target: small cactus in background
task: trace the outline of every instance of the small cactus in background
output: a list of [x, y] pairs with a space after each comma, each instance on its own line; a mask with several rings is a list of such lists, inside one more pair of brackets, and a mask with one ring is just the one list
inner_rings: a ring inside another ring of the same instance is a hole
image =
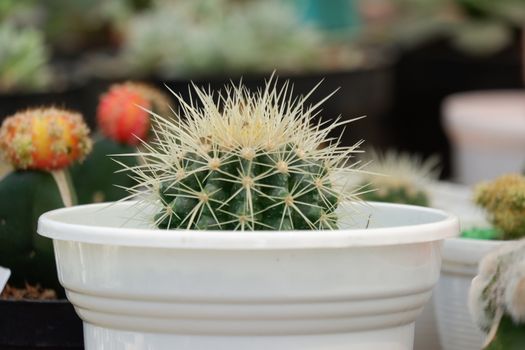
[[[108, 91], [101, 96], [97, 111], [97, 121], [99, 132], [95, 137], [93, 150], [88, 158], [82, 163], [72, 168], [72, 174], [78, 196], [79, 203], [88, 203], [106, 201], [116, 201], [126, 196], [127, 192], [120, 187], [132, 187], [136, 183], [126, 174], [118, 171], [121, 167], [110, 158], [111, 155], [125, 153], [134, 153], [141, 140], [148, 140], [151, 131], [149, 111], [156, 113], [167, 113], [170, 109], [170, 99], [164, 94], [155, 88], [145, 84], [132, 82], [111, 85]], [[138, 158], [129, 157], [121, 160], [128, 166], [138, 165]]]
[[474, 320], [480, 328], [488, 334], [484, 350], [504, 350], [522, 349], [525, 342], [525, 240], [518, 243], [509, 243], [485, 256], [480, 264], [478, 274], [472, 281], [469, 298], [469, 307]]
[[51, 81], [51, 71], [48, 64], [49, 58], [49, 54], [46, 49], [43, 36], [38, 30], [29, 28], [18, 28], [7, 21], [3, 21], [0, 25], [0, 92], [24, 91], [31, 91], [40, 90], [48, 86]]
[[366, 152], [367, 157], [364, 160], [368, 162], [366, 172], [361, 173], [361, 185], [374, 189], [363, 193], [362, 198], [371, 201], [375, 201], [428, 206], [430, 201], [428, 193], [428, 185], [433, 181], [437, 180], [439, 173], [439, 160], [435, 157], [430, 157], [426, 161], [417, 156], [406, 153], [399, 153], [392, 150], [382, 153], [372, 150]]
[[54, 108], [39, 108], [17, 113], [4, 121], [0, 129], [0, 155], [14, 170], [1, 178], [0, 183], [0, 224], [0, 265], [10, 268], [13, 272], [10, 282], [16, 286], [24, 286], [25, 282], [38, 283], [50, 288], [60, 288], [57, 279], [52, 244], [51, 240], [35, 234], [38, 217], [46, 211], [74, 204], [75, 197], [66, 168], [75, 162], [82, 160], [91, 149], [91, 141], [88, 137], [89, 130], [83, 121], [81, 115], [70, 111]]
[[242, 86], [231, 86], [214, 98], [212, 94], [193, 86], [201, 107], [178, 96], [182, 116], [172, 121], [155, 114], [152, 118], [157, 139], [150, 145], [144, 143], [144, 151], [138, 153], [145, 164], [128, 168], [139, 183], [128, 190], [145, 205], [153, 205], [156, 216], [149, 219], [159, 228], [172, 229], [273, 230], [316, 229], [336, 229], [340, 218], [336, 210], [339, 204], [357, 197], [356, 190], [345, 183], [339, 188], [333, 187], [332, 178], [340, 172], [347, 175], [357, 170], [350, 158], [358, 149], [360, 142], [352, 147], [341, 147], [336, 140], [328, 139], [329, 131], [350, 121], [335, 121], [330, 124], [324, 123], [310, 124], [320, 103], [310, 107], [306, 106], [306, 96], [294, 100], [286, 83], [280, 89], [271, 78], [263, 89], [254, 94]]
[[509, 174], [500, 177], [490, 182], [482, 183], [476, 187], [474, 198], [475, 203], [485, 210], [491, 223], [500, 233], [502, 239], [516, 239], [525, 236], [525, 176], [517, 174]]
[[109, 91], [101, 96], [97, 112], [97, 116], [98, 126], [102, 134], [108, 138], [123, 144], [134, 145], [138, 145], [141, 140], [147, 140], [150, 130], [150, 123], [148, 110], [162, 114], [169, 112], [169, 106], [170, 100], [162, 93], [156, 89], [148, 85], [139, 83], [128, 82], [121, 84], [116, 84], [110, 87]]
[[50, 171], [67, 167], [76, 161], [83, 159], [91, 149], [91, 142], [88, 136], [89, 130], [84, 123], [81, 114], [55, 108], [39, 108], [17, 113], [4, 121], [0, 130], [0, 148], [5, 159], [16, 169], [28, 169]]

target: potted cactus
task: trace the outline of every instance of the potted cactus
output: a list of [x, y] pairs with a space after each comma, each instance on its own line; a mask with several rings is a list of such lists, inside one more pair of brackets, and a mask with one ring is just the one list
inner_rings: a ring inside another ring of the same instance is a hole
[[485, 350], [496, 350], [503, 349], [507, 350], [522, 349], [525, 342], [525, 288], [525, 245], [522, 240], [519, 244], [514, 243], [506, 244], [484, 257], [480, 264], [478, 274], [472, 281], [469, 297], [469, 306], [473, 319], [481, 330], [487, 335], [483, 348]]
[[[474, 218], [474, 213], [467, 213], [467, 219], [462, 224], [462, 237], [445, 240], [443, 251], [443, 257], [442, 276], [436, 289], [435, 300], [436, 313], [438, 317], [438, 328], [442, 344], [445, 350], [463, 349], [468, 350], [479, 350], [483, 343], [484, 335], [472, 321], [467, 306], [468, 292], [472, 278], [476, 275], [479, 263], [486, 254], [500, 246], [506, 241], [519, 239], [525, 235], [525, 228], [523, 220], [525, 213], [525, 205], [521, 202], [525, 195], [525, 177], [518, 174], [507, 174], [488, 182], [479, 184], [475, 187], [473, 195], [475, 204], [485, 212], [485, 220], [477, 221], [468, 219]], [[464, 201], [468, 199], [459, 198], [458, 201]]]
[[180, 108], [173, 120], [153, 113], [153, 130], [158, 137], [137, 154], [142, 158], [141, 164], [127, 168], [139, 183], [129, 189], [136, 200], [109, 204], [96, 204], [56, 210], [40, 216], [38, 233], [53, 239], [60, 280], [83, 322], [86, 349], [125, 348], [171, 349], [176, 348], [209, 349], [319, 349], [347, 347], [373, 349], [412, 349], [414, 320], [429, 297], [439, 274], [441, 239], [457, 235], [458, 219], [438, 210], [396, 204], [364, 203], [356, 201], [359, 191], [350, 181], [334, 182], [334, 178], [352, 177], [360, 169], [352, 162], [360, 143], [346, 148], [327, 135], [344, 121], [310, 123], [320, 104], [307, 105], [307, 97], [294, 98], [287, 87], [277, 88], [272, 79], [256, 93], [234, 84], [218, 95], [195, 87], [196, 99], [189, 101], [177, 96]]
[[[170, 99], [160, 91], [146, 84], [134, 82], [127, 82], [113, 85], [100, 98], [97, 110], [97, 123], [99, 132], [94, 135], [93, 149], [83, 162], [73, 166], [71, 170], [72, 177], [78, 198], [78, 203], [83, 204], [107, 201], [114, 201], [127, 197], [127, 192], [122, 188], [134, 186], [135, 181], [123, 172], [119, 172], [121, 166], [111, 159], [111, 155], [126, 153], [134, 153], [141, 140], [148, 140], [150, 136], [150, 123], [148, 110], [157, 113], [165, 114], [169, 112]], [[126, 157], [118, 160], [129, 166], [138, 165], [138, 157]]]
[[0, 181], [0, 264], [11, 272], [8, 286], [0, 296], [0, 348], [21, 347], [25, 349], [36, 349], [53, 346], [58, 349], [79, 346], [82, 339], [80, 323], [71, 306], [64, 298], [64, 292], [58, 281], [52, 245], [52, 241], [36, 234], [37, 219], [42, 213], [52, 209], [70, 206], [75, 203], [75, 196], [70, 183], [67, 169], [71, 164], [84, 158], [91, 148], [91, 141], [88, 137], [89, 130], [78, 113], [56, 108], [39, 108], [20, 112], [6, 119], [0, 129], [0, 154], [14, 169], [3, 176]]

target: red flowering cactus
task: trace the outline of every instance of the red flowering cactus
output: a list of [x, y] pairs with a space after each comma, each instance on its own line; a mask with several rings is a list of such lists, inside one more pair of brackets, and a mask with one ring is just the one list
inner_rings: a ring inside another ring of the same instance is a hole
[[16, 169], [25, 169], [53, 171], [68, 167], [74, 162], [83, 160], [90, 151], [92, 146], [89, 131], [80, 114], [62, 109], [52, 107], [50, 108], [36, 108], [17, 113], [7, 118], [3, 123], [0, 129], [0, 154]]
[[140, 140], [147, 140], [150, 128], [150, 122], [148, 110], [158, 112], [163, 112], [168, 108], [169, 100], [165, 95], [156, 89], [145, 84], [129, 82], [120, 84], [116, 84], [110, 87], [109, 91], [101, 96], [97, 112], [97, 117], [99, 128], [105, 136], [117, 142], [129, 145], [136, 145], [140, 143]]

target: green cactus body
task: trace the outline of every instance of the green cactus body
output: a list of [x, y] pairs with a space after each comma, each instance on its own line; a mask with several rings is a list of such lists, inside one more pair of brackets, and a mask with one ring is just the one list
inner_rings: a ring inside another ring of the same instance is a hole
[[316, 106], [305, 108], [304, 98], [293, 100], [285, 86], [278, 90], [271, 80], [263, 91], [252, 93], [240, 86], [227, 89], [225, 95], [221, 95], [219, 104], [205, 91], [195, 88], [203, 108], [194, 107], [177, 96], [184, 115], [172, 121], [153, 114], [152, 123], [157, 139], [152, 145], [144, 144], [143, 149], [138, 155], [144, 159], [144, 164], [128, 168], [139, 182], [129, 190], [147, 204], [154, 204], [156, 214], [153, 221], [156, 227], [168, 229], [226, 230], [304, 230], [337, 228], [339, 219], [336, 210], [339, 203], [356, 199], [355, 192], [344, 186], [334, 187], [332, 178], [338, 175], [357, 171], [348, 166], [350, 157], [359, 145], [344, 148], [326, 137], [330, 131], [344, 123], [336, 121], [331, 124], [309, 125]]
[[[157, 215], [157, 226], [163, 228], [216, 229], [241, 229], [260, 230], [271, 229], [288, 230], [293, 229], [336, 228], [336, 219], [333, 213], [337, 203], [337, 198], [327, 178], [328, 169], [319, 165], [315, 160], [298, 158], [294, 145], [289, 145], [274, 153], [261, 152], [261, 155], [247, 154], [243, 157], [235, 152], [215, 158], [210, 151], [208, 163], [205, 158], [187, 157], [181, 163], [182, 173], [186, 174], [184, 178], [164, 181], [158, 190], [164, 206]], [[215, 161], [215, 165], [200, 166]]]
[[[121, 166], [111, 159], [111, 155], [118, 154], [135, 152], [135, 147], [116, 142], [112, 140], [98, 137], [95, 141], [91, 152], [82, 163], [78, 163], [72, 166], [70, 170], [71, 175], [77, 195], [79, 204], [86, 204], [95, 202], [114, 201], [121, 199], [127, 196], [127, 192], [121, 187], [130, 187], [136, 183], [126, 173], [120, 172]], [[129, 166], [134, 166], [138, 164], [137, 158], [131, 157], [127, 157], [118, 160]]]
[[518, 324], [512, 320], [512, 318], [506, 315], [504, 315], [500, 322], [496, 333], [487, 346], [482, 349], [485, 350], [521, 350], [524, 348], [525, 340], [525, 324]]
[[0, 266], [9, 267], [13, 271], [9, 282], [16, 286], [23, 286], [25, 282], [34, 284], [38, 283], [45, 287], [60, 290], [61, 288], [57, 278], [52, 241], [37, 234], [36, 229], [38, 218], [44, 212], [64, 206], [57, 186], [50, 173], [37, 171], [29, 171], [14, 171], [2, 178], [0, 182], [0, 237]]

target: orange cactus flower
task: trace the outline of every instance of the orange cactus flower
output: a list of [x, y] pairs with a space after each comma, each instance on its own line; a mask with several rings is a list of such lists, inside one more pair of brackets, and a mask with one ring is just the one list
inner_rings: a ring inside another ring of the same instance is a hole
[[118, 142], [130, 145], [138, 145], [140, 141], [148, 138], [150, 127], [149, 113], [143, 109], [152, 110], [157, 113], [164, 112], [168, 109], [169, 103], [169, 99], [162, 93], [156, 89], [145, 84], [129, 82], [112, 85], [107, 93], [102, 95], [98, 106], [97, 115], [98, 125], [100, 129], [105, 136]]
[[90, 151], [92, 144], [89, 134], [89, 130], [80, 114], [62, 109], [52, 108], [38, 108], [16, 113], [4, 120], [0, 129], [0, 154], [17, 169], [30, 169], [50, 171], [57, 170], [67, 167], [76, 161], [82, 161]]

